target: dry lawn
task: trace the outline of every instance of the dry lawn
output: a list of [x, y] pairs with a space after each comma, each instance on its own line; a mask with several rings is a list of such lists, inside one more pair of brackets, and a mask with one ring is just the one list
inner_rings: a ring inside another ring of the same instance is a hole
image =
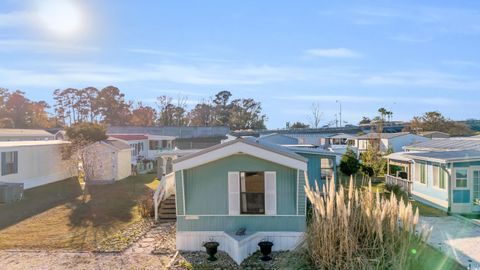
[[141, 220], [138, 207], [137, 200], [156, 187], [158, 180], [153, 180], [155, 175], [140, 175], [127, 178], [111, 185], [93, 186], [89, 189], [90, 194], [85, 202], [82, 201], [82, 192], [77, 180], [71, 179], [28, 190], [24, 193], [24, 200], [13, 204], [5, 205], [0, 205], [0, 249], [50, 249], [83, 250], [87, 251], [92, 250], [105, 238], [115, 232]]

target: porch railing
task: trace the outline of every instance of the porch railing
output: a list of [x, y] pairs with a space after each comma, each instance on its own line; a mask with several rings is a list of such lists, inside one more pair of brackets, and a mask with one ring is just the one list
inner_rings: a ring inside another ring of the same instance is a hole
[[387, 184], [399, 185], [403, 190], [409, 194], [411, 195], [413, 182], [411, 180], [405, 179], [398, 177], [390, 175], [385, 175], [385, 180]]
[[153, 196], [154, 204], [155, 221], [156, 220], [158, 220], [158, 210], [161, 202], [165, 200], [175, 193], [175, 173], [173, 172], [171, 173], [162, 177], [158, 186]]

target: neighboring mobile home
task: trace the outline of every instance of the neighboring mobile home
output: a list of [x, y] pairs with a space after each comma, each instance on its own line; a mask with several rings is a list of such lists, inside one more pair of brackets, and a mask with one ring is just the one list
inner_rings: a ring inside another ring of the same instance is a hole
[[16, 141], [0, 142], [1, 164], [1, 169], [0, 182], [15, 183], [23, 183], [25, 189], [31, 188], [62, 180], [71, 177], [74, 173], [75, 168], [70, 168], [69, 163], [62, 159], [61, 146], [69, 142], [55, 140], [45, 141]]
[[385, 153], [390, 150], [394, 152], [401, 152], [405, 146], [408, 146], [413, 144], [430, 140], [430, 139], [425, 137], [413, 134], [406, 132], [400, 132], [396, 133], [371, 133], [359, 136], [348, 140], [351, 141], [351, 145], [355, 146], [358, 150], [359, 153], [363, 153], [370, 147], [374, 144], [379, 144], [381, 153]]
[[[480, 140], [468, 138], [453, 138], [449, 139], [436, 139], [407, 147], [408, 152], [396, 153], [387, 156], [389, 164], [389, 174], [386, 176], [387, 182], [400, 183], [407, 183], [410, 187], [410, 192], [415, 199], [448, 212], [455, 213], [480, 213]], [[406, 173], [397, 173], [398, 170]]]
[[[241, 263], [244, 259], [257, 250], [257, 243], [266, 239], [274, 243], [273, 250], [292, 250], [302, 238], [306, 227], [306, 198], [304, 188], [307, 178], [308, 159], [284, 147], [260, 142], [253, 138], [238, 138], [177, 159], [174, 163], [176, 187], [177, 234], [177, 250], [203, 250], [202, 243], [209, 241], [216, 241], [220, 243], [219, 249], [227, 252], [237, 263]], [[245, 229], [245, 235], [237, 235], [236, 232]]]

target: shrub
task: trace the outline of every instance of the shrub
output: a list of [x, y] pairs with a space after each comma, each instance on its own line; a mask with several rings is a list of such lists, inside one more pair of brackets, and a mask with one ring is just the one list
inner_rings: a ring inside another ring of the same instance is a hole
[[312, 191], [308, 185], [305, 188], [308, 199], [311, 201], [314, 213], [306, 234], [305, 242], [310, 258], [316, 269], [408, 269], [414, 262], [414, 251], [425, 245], [423, 241], [428, 235], [428, 231], [415, 232], [419, 216], [418, 209], [414, 214], [411, 203], [404, 203], [403, 199], [398, 200], [396, 196], [392, 196], [388, 199], [380, 197], [379, 193], [374, 194], [370, 184], [368, 189], [355, 189], [352, 177], [347, 190], [341, 185], [336, 193], [333, 181], [323, 187], [324, 197], [318, 187]]
[[139, 200], [139, 209], [141, 216], [145, 218], [154, 217], [154, 203], [153, 196], [154, 192], [152, 191], [150, 191]]
[[350, 176], [357, 173], [360, 167], [359, 161], [358, 160], [355, 155], [354, 151], [349, 148], [346, 152], [342, 157], [340, 163], [340, 171], [346, 175]]
[[385, 187], [386, 190], [396, 195], [398, 197], [396, 198], [404, 197], [405, 193], [400, 185], [394, 184], [386, 184]]

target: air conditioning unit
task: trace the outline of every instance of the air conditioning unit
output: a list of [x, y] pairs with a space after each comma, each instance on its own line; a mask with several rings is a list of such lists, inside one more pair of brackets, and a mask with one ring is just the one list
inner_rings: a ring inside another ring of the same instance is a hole
[[22, 183], [10, 183], [0, 182], [0, 203], [10, 203], [21, 200], [23, 197], [24, 184]]

